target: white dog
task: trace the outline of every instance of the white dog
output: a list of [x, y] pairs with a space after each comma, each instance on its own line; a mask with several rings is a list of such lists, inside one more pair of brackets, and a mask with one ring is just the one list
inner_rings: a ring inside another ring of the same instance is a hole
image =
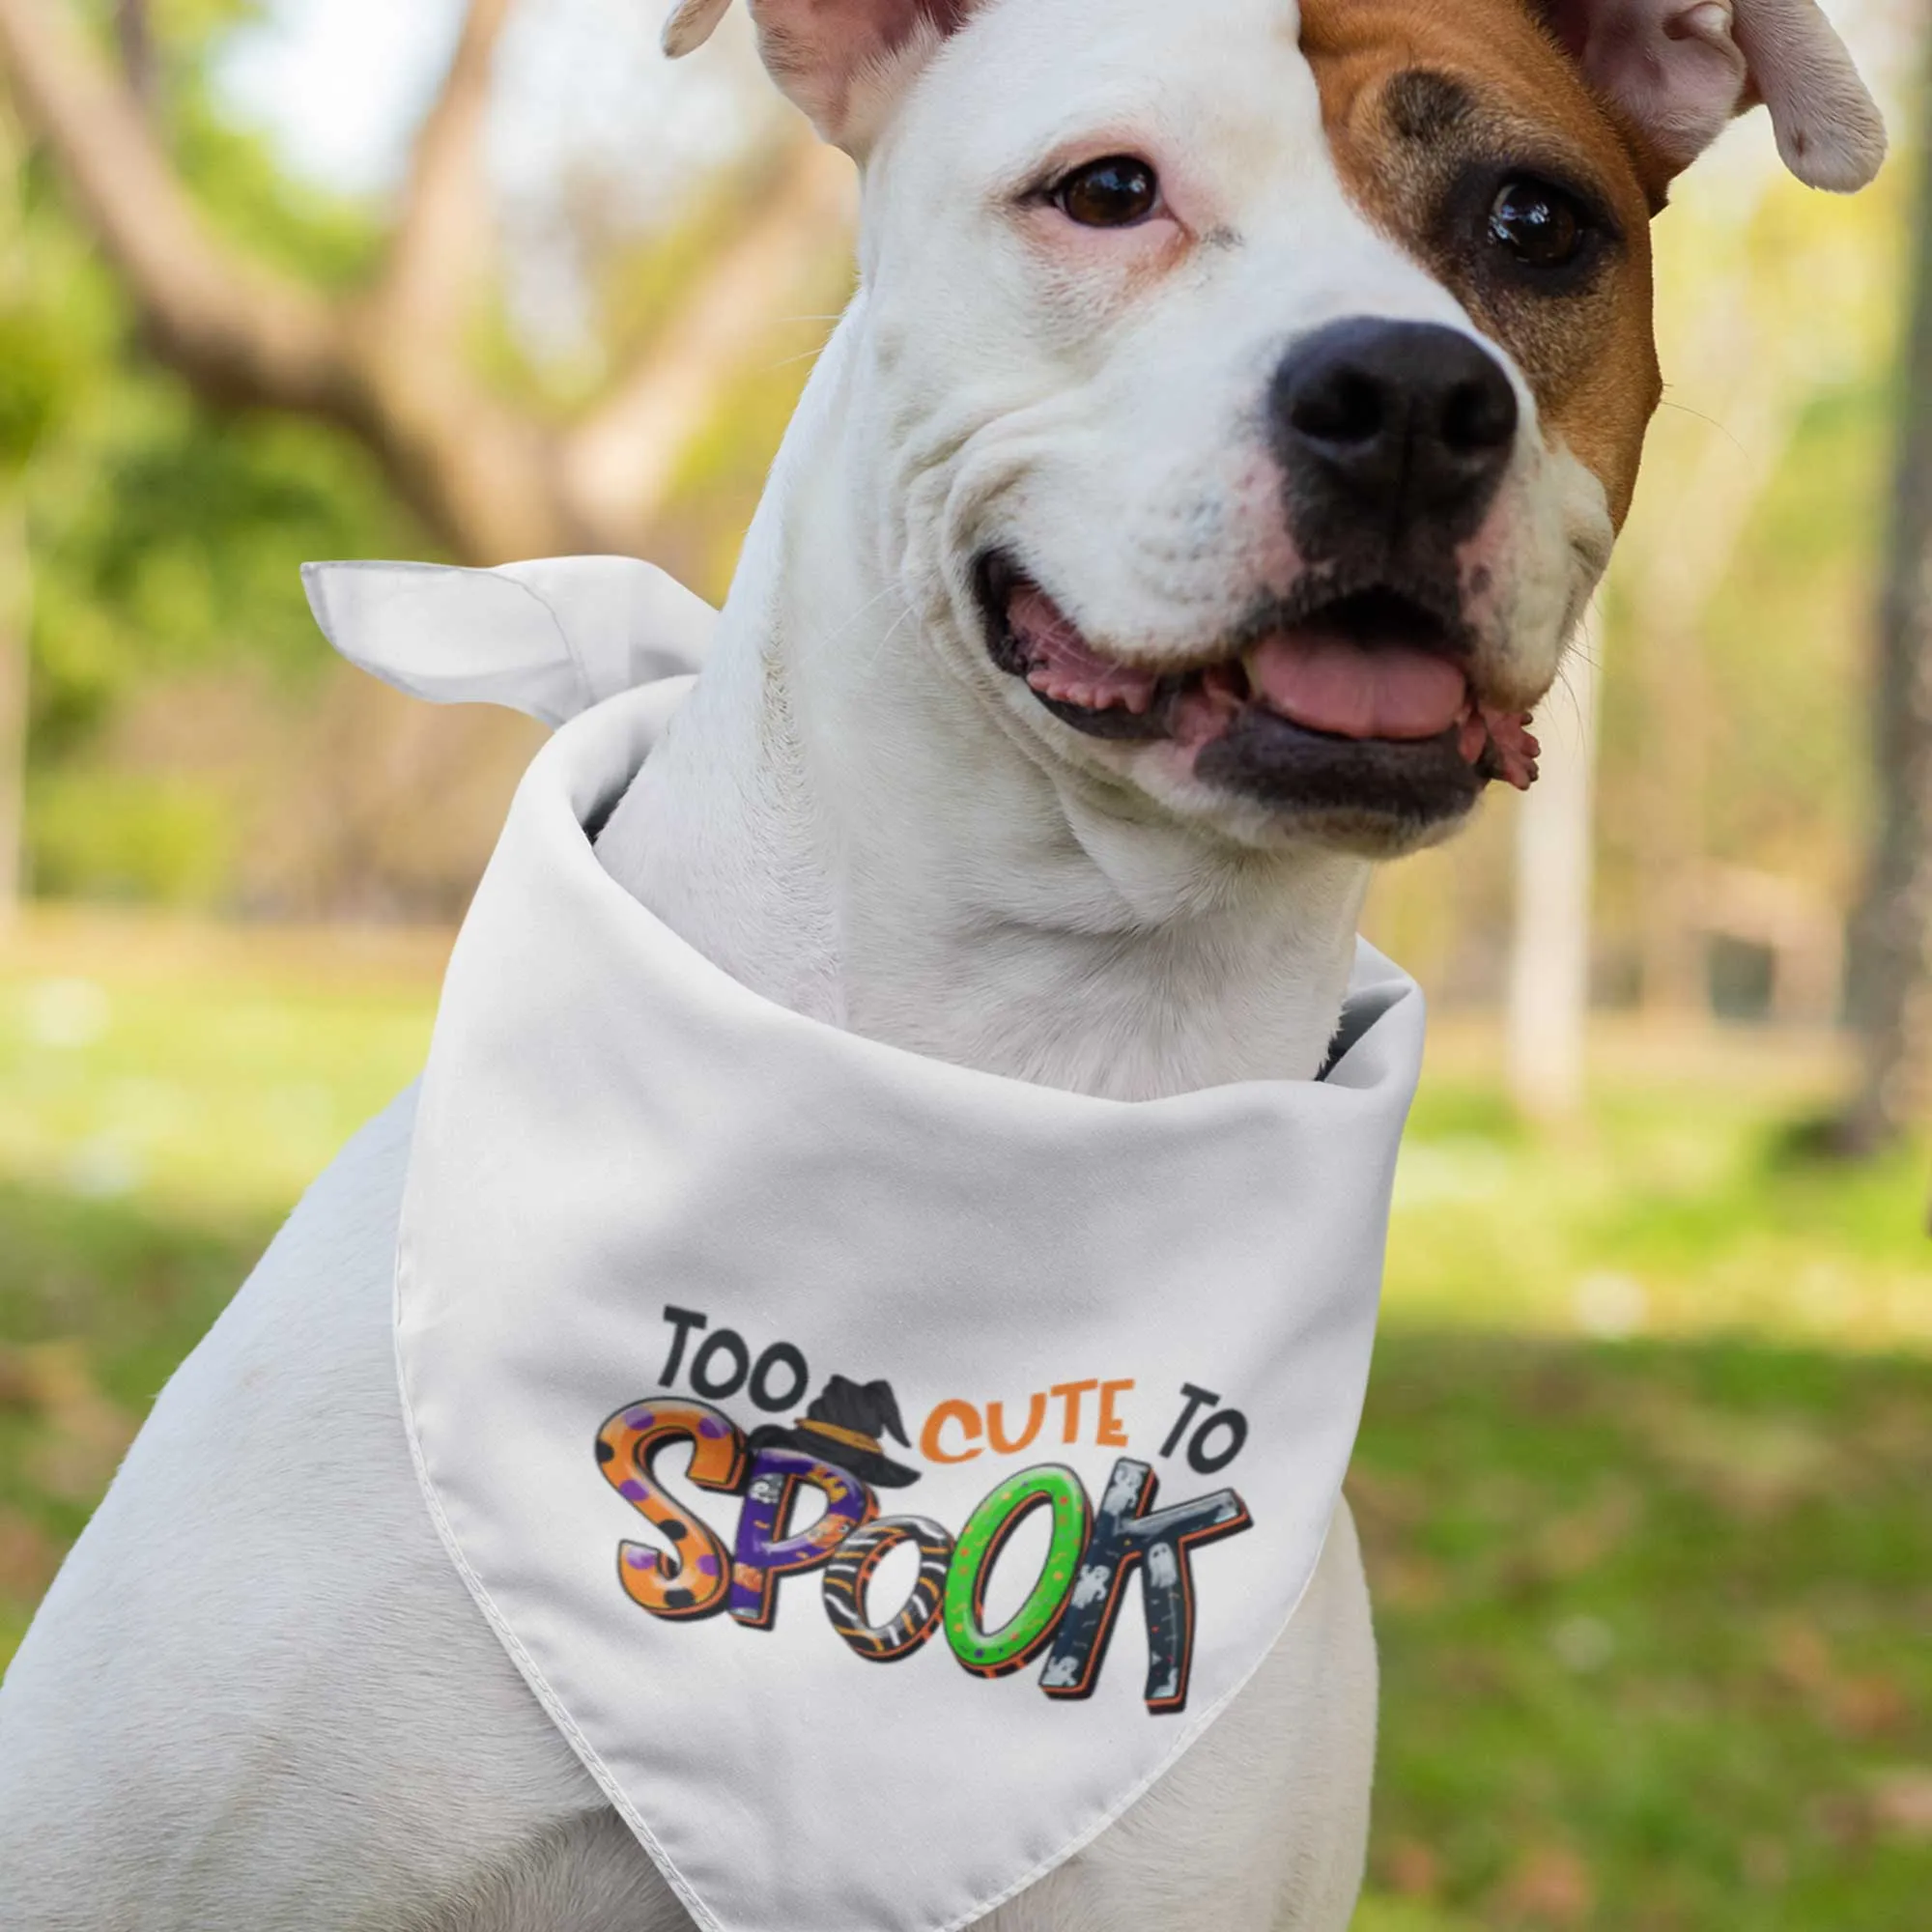
[[[1658, 393], [1646, 229], [1671, 179], [1744, 105], [1766, 101], [1793, 170], [1833, 189], [1868, 180], [1884, 149], [1873, 107], [1812, 0], [754, 0], [769, 67], [789, 95], [864, 167], [863, 288], [817, 371], [774, 476], [705, 676], [601, 837], [609, 870], [699, 950], [771, 1000], [927, 1056], [1122, 1099], [1320, 1069], [1341, 1003], [1370, 862], [1445, 836], [1492, 779], [1534, 776], [1526, 723], [1611, 552]], [[669, 1931], [685, 1915], [477, 1616], [429, 1523], [400, 1428], [382, 1258], [344, 1249], [341, 1297], [318, 1306], [267, 1267], [171, 1388], [34, 1627], [0, 1700], [0, 1919], [11, 1932]], [[986, 1921], [997, 1927], [1345, 1927], [1361, 1877], [1376, 1719], [1370, 1606], [1345, 1510], [1307, 1599], [1268, 1664], [1196, 1747], [1119, 1826]], [[729, 0], [684, 0], [668, 31], [674, 53], [702, 41]], [[404, 1129], [388, 1117], [362, 1143], [381, 1151]], [[336, 1179], [330, 1213], [362, 1211]]]

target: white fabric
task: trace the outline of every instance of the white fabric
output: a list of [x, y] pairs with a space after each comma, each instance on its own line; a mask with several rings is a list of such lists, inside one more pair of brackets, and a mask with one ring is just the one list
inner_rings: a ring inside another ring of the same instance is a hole
[[[966, 1923], [1052, 1868], [1116, 1818], [1201, 1732], [1274, 1644], [1313, 1574], [1351, 1449], [1368, 1373], [1396, 1148], [1420, 1062], [1423, 1011], [1413, 983], [1364, 946], [1337, 1061], [1322, 1083], [1252, 1083], [1150, 1105], [1093, 1100], [928, 1062], [813, 1023], [753, 996], [679, 941], [602, 870], [586, 833], [623, 790], [684, 692], [676, 683], [626, 694], [573, 723], [534, 761], [453, 955], [423, 1089], [398, 1248], [397, 1332], [405, 1409], [429, 1505], [460, 1572], [540, 1698], [701, 1924], [727, 1932], [924, 1932]], [[851, 1612], [862, 1543], [811, 1550], [823, 1567], [782, 1576], [768, 1600], [736, 1537], [776, 1509], [778, 1540], [810, 1532], [813, 1505], [925, 1523], [921, 1587], [973, 1575], [964, 1528], [1006, 1479], [1037, 1469], [1055, 1491], [985, 1567], [984, 1603], [955, 1583], [938, 1619], [892, 1620], [916, 1585], [912, 1551], [890, 1556]], [[983, 1651], [1043, 1575], [1043, 1643], [1010, 1675], [975, 1674]], [[1200, 1500], [1185, 1541], [1124, 1538], [1123, 1521]], [[675, 1547], [661, 1530], [667, 1501], [695, 1519]], [[841, 1634], [831, 1605], [884, 1635]], [[1113, 1604], [1112, 1640], [1080, 1643]]]
[[485, 701], [523, 711], [554, 726], [624, 690], [698, 669], [717, 621], [717, 611], [664, 572], [636, 558], [606, 556], [546, 559], [480, 571], [408, 562], [329, 562], [305, 564], [302, 574], [312, 611], [326, 637], [347, 659], [399, 689], [434, 702]]

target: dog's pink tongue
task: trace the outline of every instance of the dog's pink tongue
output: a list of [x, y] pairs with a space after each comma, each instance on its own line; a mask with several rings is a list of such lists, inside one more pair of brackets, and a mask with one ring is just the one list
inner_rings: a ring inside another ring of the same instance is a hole
[[1249, 680], [1269, 708], [1306, 728], [1351, 739], [1421, 740], [1437, 736], [1459, 724], [1467, 704], [1467, 684], [1463, 670], [1439, 655], [1400, 644], [1366, 648], [1347, 639], [1318, 635], [1283, 635], [1264, 641], [1247, 657]]

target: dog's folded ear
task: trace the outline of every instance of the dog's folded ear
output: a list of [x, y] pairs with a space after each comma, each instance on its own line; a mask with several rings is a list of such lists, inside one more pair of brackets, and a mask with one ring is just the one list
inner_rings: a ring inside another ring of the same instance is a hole
[[[750, 0], [763, 59], [778, 85], [809, 117], [825, 139], [858, 156], [869, 144], [884, 109], [911, 64], [961, 25], [974, 0]], [[665, 52], [676, 59], [704, 44], [729, 8], [731, 0], [678, 0], [663, 33]]]
[[1577, 60], [1592, 87], [1616, 106], [1672, 174], [1689, 166], [1735, 116], [1761, 102], [1769, 107], [1780, 153], [1794, 176], [1813, 186], [1846, 193], [1866, 185], [1877, 173], [1888, 149], [1885, 123], [1844, 46], [1814, 0], [1535, 0], [1549, 25]]

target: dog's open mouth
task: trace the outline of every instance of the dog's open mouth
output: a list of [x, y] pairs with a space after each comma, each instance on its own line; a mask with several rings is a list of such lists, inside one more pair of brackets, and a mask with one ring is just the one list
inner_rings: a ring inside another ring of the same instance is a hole
[[1463, 812], [1492, 779], [1525, 789], [1537, 780], [1539, 749], [1525, 715], [1484, 705], [1471, 685], [1464, 653], [1451, 625], [1418, 600], [1387, 586], [1358, 589], [1283, 615], [1222, 656], [1188, 669], [1164, 671], [1109, 658], [1094, 648], [1039, 585], [997, 554], [979, 569], [993, 662], [1025, 683], [1043, 705], [1075, 729], [1109, 740], [1170, 744], [1190, 756], [1197, 779], [1275, 804], [1434, 819]]

